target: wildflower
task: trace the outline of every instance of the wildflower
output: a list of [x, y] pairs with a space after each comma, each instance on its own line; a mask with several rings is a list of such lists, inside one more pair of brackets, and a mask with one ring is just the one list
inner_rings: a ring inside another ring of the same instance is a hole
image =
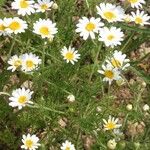
[[144, 14], [144, 11], [141, 11], [141, 13], [138, 9], [135, 14], [135, 12], [131, 12], [132, 16], [131, 15], [131, 20], [137, 24], [141, 25], [142, 26], [149, 24], [150, 24], [149, 22], [150, 16], [147, 15], [149, 14]]
[[143, 111], [149, 111], [150, 108], [148, 104], [145, 104], [143, 107]]
[[125, 69], [131, 65], [127, 62], [131, 61], [128, 59], [126, 59], [126, 54], [122, 54], [122, 52], [120, 51], [115, 50], [112, 57], [108, 60], [106, 60], [107, 63], [113, 67], [124, 70]]
[[82, 19], [79, 19], [79, 24], [78, 22], [76, 32], [81, 34], [79, 35], [82, 37], [83, 37], [84, 40], [87, 40], [89, 36], [90, 37], [93, 39], [95, 39], [95, 33], [98, 33], [100, 29], [100, 27], [104, 25], [100, 20], [100, 18], [97, 18], [97, 19], [93, 17], [89, 19], [85, 17], [82, 17]]
[[50, 10], [51, 6], [52, 8], [53, 2], [54, 1], [48, 0], [38, 0], [38, 4], [37, 2], [34, 6], [36, 8], [36, 12], [44, 12], [48, 10]]
[[65, 59], [67, 63], [71, 62], [74, 66], [74, 62], [75, 62], [79, 61], [77, 60], [80, 59], [80, 53], [79, 55], [77, 49], [76, 51], [74, 47], [73, 49], [70, 45], [68, 49], [66, 48], [68, 47], [64, 47], [61, 51], [61, 55], [64, 57], [64, 61]]
[[34, 7], [33, 3], [34, 5], [34, 1], [32, 0], [14, 0], [16, 1], [12, 2], [11, 7], [12, 5], [12, 9], [14, 9], [18, 11], [18, 15], [26, 16], [24, 15], [27, 15], [25, 14], [30, 15], [35, 12]]
[[54, 23], [49, 19], [39, 19], [39, 20], [35, 22], [33, 26], [34, 30], [33, 32], [39, 35], [41, 35], [42, 38], [53, 38], [54, 36], [57, 32], [56, 23]]
[[107, 130], [112, 130], [120, 127], [121, 125], [122, 124], [118, 124], [118, 118], [115, 119], [114, 117], [109, 116], [109, 118], [107, 122], [104, 118], [103, 121], [105, 124], [104, 125], [104, 129]]
[[75, 100], [75, 96], [71, 94], [70, 96], [69, 94], [67, 98], [69, 102], [74, 102]]
[[22, 62], [22, 69], [21, 67], [22, 71], [27, 72], [28, 72], [38, 69], [38, 67], [41, 63], [41, 59], [39, 59], [39, 57], [34, 54], [30, 53], [28, 53], [30, 54], [26, 53], [21, 56]]
[[39, 148], [38, 147], [42, 144], [38, 143], [39, 142], [39, 138], [35, 135], [26, 134], [28, 135], [23, 135], [22, 138], [23, 145], [20, 147], [23, 149], [35, 150]]
[[100, 4], [99, 8], [98, 6], [96, 6], [98, 13], [102, 18], [107, 20], [109, 22], [113, 22], [122, 21], [124, 17], [125, 14], [124, 9], [119, 6], [113, 5], [109, 3], [100, 3]]
[[64, 142], [66, 143], [62, 143], [61, 150], [75, 150], [75, 148], [73, 144], [67, 140]]
[[129, 111], [133, 109], [133, 108], [132, 104], [128, 104], [126, 107], [127, 110]]
[[109, 140], [107, 143], [107, 147], [111, 150], [114, 150], [115, 149], [117, 144], [115, 140], [116, 139], [111, 139], [113, 140]]
[[145, 4], [145, 1], [143, 0], [128, 0], [128, 1], [131, 5], [132, 8], [137, 8], [137, 9], [141, 7], [142, 9], [142, 4]]
[[120, 73], [117, 68], [113, 68], [113, 67], [107, 64], [106, 66], [104, 65], [102, 65], [102, 69], [104, 70], [98, 70], [99, 73], [104, 75], [104, 77], [103, 81], [107, 81], [106, 82], [108, 81], [110, 85], [111, 84], [113, 80], [119, 80], [121, 78]]
[[8, 70], [12, 70], [12, 72], [13, 72], [19, 68], [20, 66], [21, 68], [22, 62], [21, 58], [16, 55], [15, 55], [13, 56], [8, 60], [8, 64], [11, 65], [6, 69]]
[[16, 34], [20, 33], [25, 32], [25, 28], [26, 30], [28, 26], [26, 22], [27, 21], [24, 21], [21, 19], [17, 17], [13, 17], [15, 18], [6, 18], [4, 19], [5, 31], [10, 34], [12, 33]]
[[31, 100], [31, 97], [33, 93], [34, 92], [29, 90], [31, 89], [27, 89], [27, 90], [24, 88], [20, 88], [15, 90], [12, 92], [12, 95], [9, 99], [11, 102], [8, 104], [13, 107], [18, 107], [18, 109], [22, 109], [22, 107], [24, 107], [28, 104], [33, 104], [33, 102], [29, 100]]
[[120, 28], [112, 27], [110, 29], [106, 27], [100, 29], [99, 40], [104, 42], [107, 47], [110, 46], [113, 48], [114, 46], [121, 45], [121, 41], [123, 41], [123, 37], [124, 35]]

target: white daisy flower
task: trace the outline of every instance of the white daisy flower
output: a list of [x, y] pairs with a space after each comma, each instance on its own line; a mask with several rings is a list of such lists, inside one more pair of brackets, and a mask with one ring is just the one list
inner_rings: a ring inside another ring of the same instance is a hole
[[56, 23], [54, 23], [49, 19], [44, 20], [46, 19], [39, 19], [38, 22], [37, 20], [35, 24], [34, 22], [34, 28], [33, 26], [34, 30], [33, 32], [39, 35], [41, 35], [42, 38], [53, 38], [54, 36], [57, 32]]
[[28, 104], [33, 104], [33, 102], [29, 100], [31, 100], [31, 97], [33, 93], [34, 92], [29, 90], [31, 89], [27, 89], [27, 90], [24, 88], [20, 88], [15, 90], [12, 92], [12, 95], [9, 99], [11, 102], [8, 104], [13, 107], [18, 107], [18, 109], [22, 109], [22, 107], [24, 107]]
[[142, 4], [145, 4], [145, 0], [128, 0], [128, 1], [131, 5], [132, 8], [138, 8], [136, 9], [141, 8], [142, 8]]
[[16, 55], [15, 55], [13, 56], [8, 60], [8, 64], [11, 65], [6, 69], [8, 70], [12, 70], [12, 72], [13, 72], [19, 68], [20, 66], [21, 68], [22, 62], [21, 58]]
[[121, 45], [121, 41], [123, 41], [124, 34], [121, 30], [120, 28], [112, 27], [110, 29], [106, 27], [100, 29], [99, 40], [104, 42], [107, 47], [110, 46], [113, 48], [114, 46]]
[[34, 5], [34, 1], [32, 0], [14, 0], [16, 1], [12, 2], [11, 7], [12, 5], [12, 9], [18, 10], [18, 15], [26, 16], [24, 15], [27, 15], [25, 14], [30, 15], [35, 12], [34, 7], [33, 3]]
[[79, 35], [82, 37], [83, 37], [84, 40], [87, 40], [89, 36], [90, 37], [93, 39], [95, 39], [95, 33], [98, 33], [100, 29], [100, 27], [104, 25], [100, 20], [100, 18], [97, 18], [97, 19], [93, 17], [89, 19], [85, 17], [82, 17], [82, 19], [79, 19], [79, 24], [78, 22], [76, 32], [81, 34]]
[[140, 25], [143, 26], [148, 24], [149, 25], [150, 24], [149, 19], [150, 21], [150, 16], [147, 15], [149, 14], [144, 14], [144, 11], [141, 11], [141, 13], [138, 9], [136, 12], [137, 13], [131, 12], [132, 16], [131, 17], [131, 21], [135, 22], [135, 23]]
[[66, 48], [68, 47], [64, 47], [61, 51], [61, 55], [64, 57], [64, 61], [65, 59], [67, 63], [71, 62], [74, 66], [74, 62], [75, 62], [79, 61], [77, 60], [80, 59], [80, 53], [79, 55], [77, 49], [76, 51], [74, 47], [73, 49], [70, 45], [68, 49]]
[[20, 147], [23, 149], [34, 150], [38, 149], [38, 148], [41, 144], [37, 142], [39, 142], [39, 138], [35, 135], [26, 134], [28, 135], [23, 135], [22, 138], [23, 145]]
[[128, 59], [126, 59], [126, 54], [122, 54], [122, 52], [120, 51], [115, 50], [113, 54], [112, 58], [111, 58], [108, 60], [106, 60], [107, 63], [113, 67], [124, 70], [125, 69], [131, 65], [127, 62], [131, 61]]
[[44, 12], [48, 10], [50, 10], [51, 6], [52, 8], [53, 2], [54, 1], [48, 0], [38, 0], [38, 4], [37, 2], [34, 6], [36, 8], [36, 12]]
[[10, 34], [12, 33], [16, 34], [20, 33], [25, 32], [25, 28], [26, 30], [28, 26], [26, 22], [27, 21], [24, 21], [21, 19], [17, 17], [13, 17], [15, 18], [4, 18], [4, 24], [6, 28], [5, 29], [6, 32]]
[[0, 19], [0, 36], [3, 35], [4, 36], [9, 35], [5, 30], [6, 28], [4, 24], [4, 20]]
[[21, 56], [22, 62], [22, 66], [21, 70], [25, 72], [30, 72], [34, 70], [38, 69], [38, 67], [41, 63], [41, 59], [39, 59], [39, 56], [34, 55], [36, 54], [28, 53], [30, 54], [26, 53]]
[[75, 150], [75, 148], [73, 144], [67, 140], [63, 143], [62, 144], [61, 148], [60, 146], [61, 150]]
[[105, 76], [103, 80], [104, 81], [109, 82], [109, 84], [111, 84], [113, 80], [117, 80], [121, 79], [120, 73], [117, 68], [112, 67], [112, 66], [108, 64], [105, 66], [106, 65], [102, 65], [102, 69], [104, 70], [98, 70], [99, 73], [104, 75]]
[[98, 6], [96, 6], [98, 13], [102, 18], [107, 20], [109, 22], [113, 22], [122, 21], [124, 17], [125, 12], [124, 9], [119, 6], [113, 5], [109, 3], [100, 3], [100, 4], [99, 8]]
[[122, 126], [121, 124], [118, 124], [119, 119], [117, 117], [115, 120], [115, 118], [111, 116], [110, 115], [108, 120], [107, 122], [104, 118], [103, 120], [104, 124], [104, 130], [112, 130], [118, 128]]

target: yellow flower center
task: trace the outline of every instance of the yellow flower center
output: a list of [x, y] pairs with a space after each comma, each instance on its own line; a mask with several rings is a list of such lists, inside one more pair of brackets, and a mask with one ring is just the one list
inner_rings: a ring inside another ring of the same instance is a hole
[[31, 140], [26, 140], [25, 144], [27, 148], [32, 148], [33, 144], [33, 141]]
[[20, 29], [21, 26], [20, 23], [19, 23], [15, 21], [13, 21], [9, 26], [10, 29], [14, 31]]
[[70, 150], [70, 147], [66, 147], [66, 149], [64, 150]]
[[20, 3], [20, 7], [23, 8], [27, 8], [29, 5], [27, 1], [25, 0], [21, 0]]
[[96, 25], [90, 22], [86, 25], [86, 30], [90, 32], [91, 31], [93, 31], [96, 27], [94, 26]]
[[112, 123], [114, 122], [109, 122], [108, 124], [107, 122], [106, 128], [108, 128], [110, 130], [116, 128], [116, 124]]
[[137, 24], [141, 24], [143, 21], [141, 17], [136, 17], [135, 22]]
[[121, 62], [115, 59], [112, 59], [111, 62], [114, 67], [120, 68], [121, 66]]
[[116, 16], [113, 12], [107, 11], [109, 12], [105, 12], [104, 15], [107, 20], [111, 20], [117, 17]]
[[109, 35], [107, 38], [109, 41], [113, 40], [115, 37], [113, 35]]
[[133, 4], [139, 1], [137, 0], [127, 0], [132, 4]]
[[46, 4], [42, 4], [44, 5], [41, 5], [41, 9], [45, 10], [49, 8], [48, 7]]
[[26, 61], [26, 65], [29, 69], [30, 68], [34, 67], [34, 64], [32, 60], [28, 60]]
[[65, 57], [66, 57], [67, 60], [73, 60], [74, 56], [75, 55], [71, 52], [68, 52]]
[[114, 77], [114, 73], [110, 70], [106, 70], [104, 74], [107, 78], [112, 79]]
[[14, 62], [14, 65], [17, 69], [21, 64], [21, 60], [17, 60]]
[[2, 24], [0, 24], [0, 30], [3, 31], [5, 30], [5, 26]]
[[40, 29], [40, 33], [44, 35], [49, 35], [50, 32], [48, 27], [41, 27]]
[[20, 96], [18, 100], [19, 103], [23, 104], [27, 101], [27, 97], [25, 96]]

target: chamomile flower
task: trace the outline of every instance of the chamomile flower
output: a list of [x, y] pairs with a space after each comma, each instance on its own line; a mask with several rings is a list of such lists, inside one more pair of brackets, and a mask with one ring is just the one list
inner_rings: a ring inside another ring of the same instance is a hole
[[33, 32], [39, 35], [43, 38], [53, 38], [54, 36], [57, 32], [56, 23], [54, 23], [49, 19], [39, 19], [38, 22], [37, 20], [35, 24], [34, 22], [34, 28], [33, 26], [34, 30]]
[[78, 61], [79, 58], [80, 60], [80, 53], [79, 55], [77, 49], [76, 51], [74, 47], [73, 49], [70, 45], [68, 49], [66, 48], [68, 47], [64, 47], [61, 51], [61, 55], [64, 57], [64, 61], [65, 59], [67, 63], [71, 62], [74, 66], [74, 63]]
[[112, 27], [110, 29], [106, 27], [100, 29], [99, 40], [104, 42], [107, 47], [110, 46], [113, 48], [114, 46], [121, 45], [121, 41], [123, 41], [124, 34], [123, 33], [120, 28]]
[[17, 89], [12, 92], [12, 96], [9, 98], [10, 102], [9, 105], [13, 107], [18, 107], [18, 109], [22, 109], [22, 107], [24, 107], [28, 104], [33, 104], [33, 102], [29, 100], [31, 100], [31, 97], [33, 93], [34, 92], [29, 90], [31, 89], [20, 88], [18, 89]]
[[63, 143], [62, 144], [62, 145], [60, 149], [63, 150], [75, 150], [75, 148], [73, 144], [67, 140]]
[[34, 5], [33, 6], [34, 2], [33, 0], [14, 0], [16, 1], [12, 2], [11, 7], [12, 5], [12, 9], [18, 10], [18, 15], [26, 16], [24, 15], [27, 15], [25, 14], [30, 15], [35, 12]]
[[20, 147], [23, 149], [34, 150], [38, 149], [38, 148], [41, 144], [37, 142], [39, 142], [39, 138], [35, 135], [26, 134], [28, 135], [23, 135], [22, 138], [23, 145]]
[[30, 72], [34, 70], [38, 69], [38, 67], [41, 63], [41, 59], [39, 59], [39, 57], [34, 54], [30, 53], [28, 53], [30, 54], [26, 53], [21, 56], [22, 62], [22, 69], [21, 67], [22, 71], [26, 72]]
[[132, 16], [131, 15], [131, 20], [137, 24], [141, 25], [142, 26], [149, 24], [150, 24], [149, 19], [150, 21], [150, 16], [147, 15], [149, 14], [144, 14], [144, 11], [141, 11], [141, 13], [138, 9], [136, 12], [137, 13], [131, 12]]
[[107, 64], [106, 66], [104, 65], [102, 65], [102, 69], [104, 70], [98, 70], [99, 73], [103, 75], [104, 75], [104, 77], [103, 81], [109, 82], [109, 84], [111, 84], [113, 80], [117, 80], [121, 79], [120, 73], [117, 68], [113, 68], [111, 65]]
[[122, 126], [121, 124], [118, 124], [118, 120], [120, 119], [116, 118], [116, 120], [114, 117], [110, 116], [109, 117], [108, 121], [107, 122], [104, 118], [103, 120], [104, 124], [104, 129], [107, 130], [112, 130], [118, 128]]
[[98, 33], [100, 29], [100, 27], [104, 25], [100, 20], [100, 18], [97, 18], [97, 19], [93, 17], [89, 19], [85, 17], [82, 17], [82, 19], [79, 19], [79, 24], [78, 22], [76, 32], [81, 34], [79, 35], [82, 37], [83, 37], [84, 40], [87, 40], [89, 36], [90, 37], [93, 39], [95, 39], [95, 33]]
[[131, 16], [129, 14], [125, 14], [124, 19], [125, 22], [127, 23], [131, 22]]
[[12, 70], [12, 72], [13, 72], [19, 68], [20, 66], [21, 68], [22, 62], [21, 58], [16, 55], [15, 55], [13, 56], [8, 60], [8, 64], [11, 65], [6, 69], [8, 70]]
[[20, 33], [25, 32], [25, 28], [26, 30], [28, 26], [26, 22], [27, 21], [24, 21], [21, 19], [17, 17], [13, 17], [15, 18], [5, 18], [4, 20], [4, 24], [6, 28], [5, 29], [6, 32], [10, 34], [12, 33], [16, 34]]
[[36, 12], [44, 12], [48, 10], [50, 10], [51, 6], [52, 8], [53, 2], [54, 1], [48, 0], [38, 0], [38, 4], [37, 2], [34, 7], [36, 8]]
[[0, 21], [0, 36], [3, 35], [5, 36], [9, 34], [5, 31], [6, 28], [4, 24], [4, 22], [1, 18]]
[[96, 6], [98, 13], [102, 18], [107, 20], [109, 22], [113, 22], [122, 21], [124, 17], [125, 11], [124, 13], [124, 9], [119, 6], [113, 5], [109, 3], [100, 3], [100, 6]]
[[145, 4], [145, 0], [128, 0], [128, 1], [131, 5], [132, 8], [137, 8], [137, 9], [141, 7], [142, 9], [142, 4]]
[[113, 67], [124, 70], [125, 69], [130, 66], [129, 61], [131, 60], [127, 59], [126, 58], [126, 54], [124, 54], [120, 51], [115, 50], [112, 57], [108, 60], [106, 60], [107, 63]]

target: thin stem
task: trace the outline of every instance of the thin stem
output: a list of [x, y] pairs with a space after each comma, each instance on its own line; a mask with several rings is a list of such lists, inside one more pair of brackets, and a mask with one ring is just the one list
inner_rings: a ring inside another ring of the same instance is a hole
[[14, 36], [13, 41], [10, 48], [8, 55], [8, 57], [10, 57], [15, 44], [16, 40], [16, 36]]
[[86, 0], [86, 4], [89, 10], [89, 4], [88, 0]]
[[102, 45], [102, 43], [101, 43], [98, 50], [95, 58], [94, 63], [91, 74], [90, 73], [89, 82], [90, 82], [94, 73], [95, 69], [96, 65], [97, 67], [98, 62], [98, 58]]
[[64, 112], [56, 110], [43, 106], [41, 106], [35, 103], [35, 105], [34, 106], [30, 105], [28, 105], [28, 107], [33, 108], [41, 109], [49, 111], [56, 113], [62, 114], [66, 114]]
[[0, 92], [0, 95], [5, 95], [10, 96], [10, 94], [5, 92]]

